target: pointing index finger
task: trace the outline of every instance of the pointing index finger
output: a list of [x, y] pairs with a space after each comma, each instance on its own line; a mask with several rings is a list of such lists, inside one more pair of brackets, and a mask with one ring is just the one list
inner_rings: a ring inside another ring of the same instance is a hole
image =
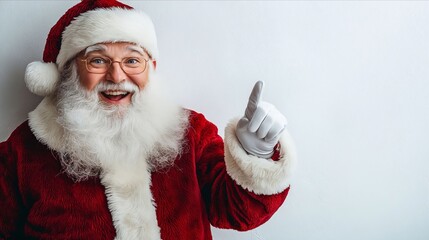
[[258, 105], [261, 100], [262, 96], [263, 89], [264, 83], [263, 81], [257, 81], [254, 86], [250, 96], [249, 99], [245, 112], [245, 115], [249, 120], [252, 119], [254, 113], [257, 108]]

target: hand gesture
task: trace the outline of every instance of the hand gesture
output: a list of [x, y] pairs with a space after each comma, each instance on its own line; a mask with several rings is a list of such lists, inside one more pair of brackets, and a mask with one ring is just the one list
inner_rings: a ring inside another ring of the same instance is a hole
[[258, 81], [255, 85], [250, 96], [244, 116], [238, 122], [236, 130], [236, 135], [242, 146], [248, 153], [263, 158], [269, 158], [273, 155], [275, 146], [278, 142], [282, 133], [286, 127], [287, 121], [285, 117], [271, 104], [261, 100], [262, 96], [264, 82]]

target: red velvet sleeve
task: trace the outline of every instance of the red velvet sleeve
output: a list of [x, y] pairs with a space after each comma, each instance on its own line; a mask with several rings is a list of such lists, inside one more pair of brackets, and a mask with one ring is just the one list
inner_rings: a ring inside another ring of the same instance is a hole
[[264, 223], [274, 214], [284, 201], [288, 193], [289, 188], [277, 194], [269, 195], [259, 195], [244, 189], [233, 180], [227, 173], [224, 158], [224, 144], [222, 139], [218, 134], [216, 126], [209, 122], [201, 114], [195, 114], [191, 119], [191, 123], [195, 133], [197, 172], [202, 195], [204, 199], [211, 224], [215, 227], [243, 231], [249, 230], [257, 227]]
[[0, 239], [22, 239], [24, 212], [24, 208], [20, 197], [18, 183], [16, 160], [14, 155], [12, 152], [9, 142], [2, 142], [0, 145], [0, 212]]

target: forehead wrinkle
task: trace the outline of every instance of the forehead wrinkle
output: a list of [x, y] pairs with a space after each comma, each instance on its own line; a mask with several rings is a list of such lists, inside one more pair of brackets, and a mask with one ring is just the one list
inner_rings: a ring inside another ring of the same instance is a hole
[[105, 51], [107, 50], [107, 46], [103, 44], [95, 44], [97, 45], [90, 46], [86, 48], [85, 53], [85, 57], [88, 53], [92, 52], [97, 51]]

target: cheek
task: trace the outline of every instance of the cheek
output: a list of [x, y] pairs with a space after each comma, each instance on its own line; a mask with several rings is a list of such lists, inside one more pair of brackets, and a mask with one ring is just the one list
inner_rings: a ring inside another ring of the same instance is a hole
[[77, 67], [78, 75], [80, 84], [87, 90], [90, 91], [94, 89], [97, 84], [101, 81], [102, 81], [104, 75], [100, 74], [92, 74], [87, 72], [85, 65], [79, 62], [78, 61]]
[[98, 83], [102, 80], [102, 77], [98, 75], [93, 74], [89, 74], [86, 72], [83, 73], [79, 75], [79, 80], [81, 84], [85, 89], [89, 91], [93, 90]]
[[130, 78], [134, 84], [136, 84], [139, 88], [141, 91], [145, 87], [148, 81], [148, 71], [146, 71], [141, 74], [132, 76]]

